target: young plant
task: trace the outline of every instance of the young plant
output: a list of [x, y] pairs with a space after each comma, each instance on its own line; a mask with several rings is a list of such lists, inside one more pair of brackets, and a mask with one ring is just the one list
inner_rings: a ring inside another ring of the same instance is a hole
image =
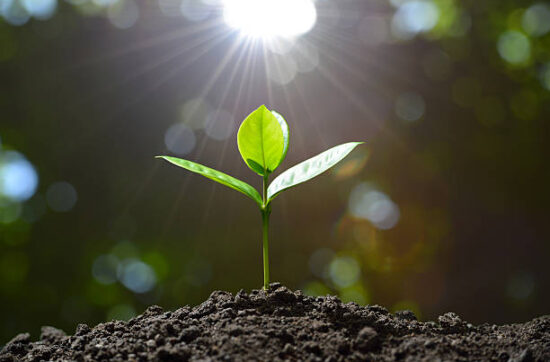
[[263, 104], [248, 116], [241, 124], [237, 135], [238, 147], [244, 161], [250, 169], [263, 178], [262, 195], [252, 186], [231, 176], [191, 161], [168, 156], [157, 156], [175, 165], [199, 174], [240, 192], [249, 197], [257, 203], [261, 211], [263, 228], [263, 257], [264, 289], [268, 289], [269, 281], [268, 231], [272, 200], [283, 191], [316, 177], [336, 164], [344, 158], [358, 145], [363, 142], [351, 142], [334, 147], [294, 166], [282, 173], [268, 186], [269, 176], [282, 162], [287, 154], [289, 143], [289, 128], [284, 118], [277, 112], [268, 110]]

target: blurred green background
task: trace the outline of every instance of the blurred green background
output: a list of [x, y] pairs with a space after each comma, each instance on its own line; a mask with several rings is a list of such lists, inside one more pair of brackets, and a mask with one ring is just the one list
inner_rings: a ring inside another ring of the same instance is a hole
[[0, 0], [0, 346], [18, 332], [31, 331], [36, 338], [40, 325], [53, 325], [72, 332], [78, 323], [95, 324], [111, 318], [127, 319], [154, 303], [169, 309], [202, 302], [215, 289], [234, 291], [261, 287], [261, 218], [255, 204], [238, 193], [152, 158], [159, 153], [180, 156], [217, 168], [259, 187], [261, 180], [247, 169], [236, 148], [236, 128], [248, 113], [263, 103], [285, 115], [291, 129], [291, 144], [282, 170], [331, 146], [349, 141], [366, 140], [339, 168], [278, 197], [273, 204], [271, 235], [271, 278], [311, 294], [337, 293], [345, 301], [380, 304], [391, 309], [412, 309], [424, 320], [452, 310], [472, 322], [518, 322], [549, 312], [550, 298], [548, 206], [550, 202], [550, 2], [513, 0], [316, 0], [316, 22], [310, 32], [295, 38], [251, 39], [225, 24], [223, 0]]

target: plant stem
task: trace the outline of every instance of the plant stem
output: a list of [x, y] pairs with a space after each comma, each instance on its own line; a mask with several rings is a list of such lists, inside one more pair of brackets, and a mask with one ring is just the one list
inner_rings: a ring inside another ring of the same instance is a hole
[[269, 289], [269, 251], [268, 234], [270, 210], [270, 206], [267, 201], [267, 191], [268, 177], [266, 174], [263, 178], [263, 203], [261, 211], [262, 213], [263, 235], [263, 267], [264, 283], [263, 287], [265, 290]]

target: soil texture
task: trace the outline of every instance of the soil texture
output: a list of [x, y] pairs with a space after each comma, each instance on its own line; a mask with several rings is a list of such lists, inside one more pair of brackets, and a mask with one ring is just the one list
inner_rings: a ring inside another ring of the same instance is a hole
[[67, 335], [61, 330], [51, 327], [43, 327], [40, 339], [33, 343], [28, 333], [16, 335], [0, 352], [0, 362], [17, 361], [104, 361], [240, 361], [244, 360], [269, 361], [293, 360], [314, 361], [472, 361], [550, 361], [550, 316], [543, 316], [526, 323], [500, 326], [486, 324], [477, 326], [469, 324], [453, 313], [445, 313], [435, 322], [419, 322], [411, 311], [402, 311], [392, 314], [380, 306], [359, 306], [354, 303], [343, 303], [335, 297], [306, 297], [299, 291], [294, 292], [274, 282], [269, 291], [254, 290], [249, 293], [241, 291], [235, 295], [217, 290], [203, 303], [193, 308], [187, 306], [167, 313], [159, 306], [151, 306], [142, 314], [126, 322], [114, 321], [103, 323], [92, 328], [80, 323], [73, 335]]

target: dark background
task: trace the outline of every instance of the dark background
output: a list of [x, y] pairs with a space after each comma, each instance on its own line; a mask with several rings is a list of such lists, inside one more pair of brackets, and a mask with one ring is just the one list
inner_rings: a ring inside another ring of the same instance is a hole
[[[248, 113], [263, 103], [283, 114], [291, 127], [291, 144], [282, 170], [331, 146], [349, 141], [366, 140], [339, 168], [278, 197], [273, 206], [271, 233], [271, 278], [311, 294], [338, 294], [346, 301], [380, 304], [390, 309], [413, 309], [424, 321], [450, 310], [475, 323], [506, 323], [522, 321], [549, 312], [550, 296], [548, 206], [550, 202], [549, 142], [550, 134], [550, 4], [545, 2], [489, 0], [354, 1], [318, 0], [316, 27], [296, 41], [289, 53], [277, 55], [266, 42], [245, 40], [223, 23], [221, 5], [211, 1], [197, 5], [198, 13], [182, 14], [178, 1], [59, 1], [51, 12], [33, 13], [26, 0], [0, 0], [0, 174], [0, 345], [24, 330], [37, 337], [40, 325], [53, 325], [72, 332], [78, 323], [95, 324], [111, 318], [128, 319], [154, 302], [168, 309], [201, 302], [215, 289], [234, 291], [261, 287], [261, 218], [256, 206], [242, 195], [153, 158], [157, 154], [177, 155], [178, 146], [184, 157], [221, 170], [259, 187], [262, 180], [247, 169], [236, 148], [236, 128]], [[174, 123], [187, 125], [169, 141], [166, 132]], [[304, 48], [311, 61], [293, 75]], [[224, 109], [221, 136], [214, 120]], [[31, 170], [39, 177], [34, 190]]]

